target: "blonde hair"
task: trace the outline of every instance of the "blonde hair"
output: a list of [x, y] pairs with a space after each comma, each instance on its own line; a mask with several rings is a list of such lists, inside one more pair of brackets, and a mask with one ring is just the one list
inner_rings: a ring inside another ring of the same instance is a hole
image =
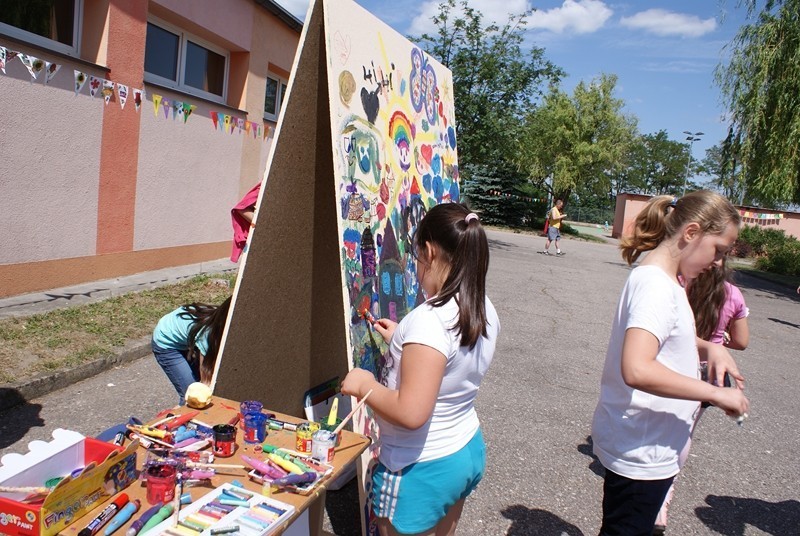
[[702, 233], [721, 234], [729, 223], [739, 225], [741, 221], [740, 214], [727, 199], [718, 193], [707, 190], [699, 190], [686, 195], [678, 199], [671, 196], [655, 196], [636, 217], [633, 235], [620, 240], [621, 255], [629, 265], [634, 263], [642, 253], [654, 249], [664, 240], [675, 236], [687, 223], [697, 223]]

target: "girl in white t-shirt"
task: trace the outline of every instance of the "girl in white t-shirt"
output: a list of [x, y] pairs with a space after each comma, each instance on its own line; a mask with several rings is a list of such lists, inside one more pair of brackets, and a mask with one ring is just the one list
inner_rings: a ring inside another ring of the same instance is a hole
[[342, 393], [361, 398], [372, 389], [367, 404], [375, 415], [380, 431], [379, 463], [372, 474], [371, 506], [382, 534], [454, 533], [466, 498], [480, 481], [485, 471], [485, 447], [474, 405], [479, 386], [492, 360], [499, 331], [499, 322], [495, 309], [484, 293], [489, 260], [488, 240], [476, 214], [459, 204], [449, 203], [434, 206], [419, 223], [413, 245], [420, 285], [428, 299], [404, 317], [399, 324], [385, 318], [375, 321], [373, 327], [389, 344], [388, 369], [384, 386], [370, 372], [356, 367], [346, 376], [341, 387]]
[[[744, 380], [726, 348], [697, 339], [692, 310], [678, 278], [693, 279], [706, 270], [719, 265], [737, 237], [740, 215], [727, 199], [711, 191], [697, 191], [676, 200], [670, 196], [654, 197], [637, 217], [633, 235], [620, 241], [623, 257], [632, 265], [644, 251], [652, 251], [631, 273], [623, 289], [614, 319], [601, 382], [601, 395], [593, 418], [592, 433], [595, 453], [606, 469], [601, 535], [650, 536], [660, 507], [679, 468], [679, 455], [688, 444], [694, 419], [702, 401], [709, 401], [732, 416], [744, 416], [750, 405], [741, 390]], [[726, 371], [736, 380], [738, 389], [719, 387], [699, 380], [699, 355], [708, 361], [709, 376], [721, 386]]]

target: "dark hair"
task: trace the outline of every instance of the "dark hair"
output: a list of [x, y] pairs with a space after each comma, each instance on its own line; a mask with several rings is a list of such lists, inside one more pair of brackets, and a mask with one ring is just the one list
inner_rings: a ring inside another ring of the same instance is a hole
[[727, 296], [725, 281], [730, 282], [730, 272], [724, 257], [722, 267], [705, 271], [689, 282], [687, 288], [687, 297], [694, 313], [697, 336], [704, 340], [709, 340], [716, 330], [719, 320], [719, 314]]
[[636, 218], [632, 236], [623, 238], [620, 242], [623, 257], [629, 265], [636, 261], [642, 253], [656, 248], [663, 239], [673, 237], [685, 224], [694, 222], [698, 224], [702, 233], [721, 234], [729, 223], [739, 226], [742, 217], [729, 200], [717, 193], [706, 190], [699, 190], [686, 195], [679, 199], [666, 195], [652, 198]]
[[188, 342], [189, 352], [186, 358], [191, 361], [199, 358], [200, 353], [195, 344], [199, 336], [208, 329], [208, 352], [201, 361], [200, 366], [201, 381], [207, 383], [211, 379], [214, 369], [219, 348], [231, 301], [230, 296], [218, 306], [200, 303], [191, 303], [182, 307], [186, 310], [178, 314], [182, 317], [192, 319], [193, 323], [189, 331]]
[[454, 203], [443, 203], [435, 206], [427, 212], [419, 224], [414, 239], [414, 249], [422, 249], [428, 242], [436, 245], [451, 268], [439, 294], [429, 302], [432, 307], [439, 307], [448, 302], [451, 298], [455, 298], [459, 309], [459, 318], [455, 327], [460, 335], [462, 346], [474, 347], [480, 337], [486, 335], [487, 318], [485, 304], [485, 284], [489, 263], [489, 249], [487, 237], [476, 215], [470, 216], [470, 222], [465, 219], [472, 213], [465, 205]]

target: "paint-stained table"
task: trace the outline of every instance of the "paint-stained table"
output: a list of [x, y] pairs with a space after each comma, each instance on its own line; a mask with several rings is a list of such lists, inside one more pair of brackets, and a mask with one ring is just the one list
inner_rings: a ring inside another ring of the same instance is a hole
[[[307, 496], [287, 491], [272, 492], [272, 498], [293, 505], [296, 509], [294, 515], [286, 521], [276, 534], [323, 534], [322, 525], [325, 502], [326, 487], [354, 463], [369, 445], [371, 440], [365, 436], [344, 430], [340, 446], [336, 446], [332, 473]], [[247, 477], [247, 471], [239, 469], [218, 470], [210, 484], [185, 487], [184, 493], [189, 493], [196, 500], [224, 483], [239, 480], [245, 488], [257, 493], [262, 493], [262, 486]], [[239, 402], [214, 396], [210, 406], [201, 411], [195, 418], [210, 425], [226, 423], [239, 414]], [[245, 455], [260, 459], [265, 458], [260, 444], [252, 445], [244, 443], [242, 430], [237, 426], [236, 451], [231, 458], [216, 458], [219, 464], [243, 464], [240, 456]], [[146, 489], [144, 483], [140, 479], [124, 490], [132, 500], [140, 498], [142, 507], [128, 522], [115, 532], [114, 536], [124, 536], [128, 528], [149, 505], [146, 500]], [[75, 536], [111, 502], [112, 496], [107, 500], [70, 525], [59, 534], [66, 536]], [[295, 432], [287, 430], [268, 430], [265, 443], [293, 450], [295, 446]], [[291, 423], [299, 423], [307, 421], [292, 416], [276, 413], [276, 418]], [[140, 446], [136, 464], [140, 470], [146, 456], [146, 450]], [[173, 411], [178, 414], [190, 412], [191, 408], [181, 407]]]

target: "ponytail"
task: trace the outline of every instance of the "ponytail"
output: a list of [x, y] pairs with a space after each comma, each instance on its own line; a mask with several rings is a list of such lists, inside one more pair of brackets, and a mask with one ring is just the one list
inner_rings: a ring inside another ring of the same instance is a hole
[[190, 329], [187, 342], [189, 349], [187, 358], [191, 361], [199, 358], [199, 352], [196, 346], [197, 338], [207, 332], [208, 351], [200, 363], [200, 376], [203, 383], [209, 382], [213, 374], [224, 328], [230, 307], [231, 297], [229, 297], [218, 306], [199, 303], [193, 303], [183, 307], [187, 310], [180, 315], [188, 315], [194, 320]]
[[460, 336], [460, 342], [462, 346], [474, 347], [480, 337], [486, 335], [487, 317], [485, 303], [486, 276], [489, 264], [489, 246], [485, 232], [476, 214], [472, 213], [466, 206], [454, 203], [436, 205], [427, 213], [419, 224], [415, 238], [415, 246], [421, 249], [429, 242], [438, 246], [450, 268], [448, 275], [439, 294], [429, 302], [432, 307], [440, 307], [452, 299], [456, 299], [459, 310], [459, 316], [455, 328]]
[[620, 242], [623, 257], [629, 265], [634, 263], [642, 253], [656, 248], [663, 240], [674, 236], [688, 223], [698, 223], [702, 233], [721, 234], [729, 223], [739, 226], [742, 217], [733, 205], [723, 195], [707, 190], [699, 190], [686, 195], [679, 199], [666, 195], [652, 198], [641, 212], [636, 217], [632, 236], [623, 238]]

